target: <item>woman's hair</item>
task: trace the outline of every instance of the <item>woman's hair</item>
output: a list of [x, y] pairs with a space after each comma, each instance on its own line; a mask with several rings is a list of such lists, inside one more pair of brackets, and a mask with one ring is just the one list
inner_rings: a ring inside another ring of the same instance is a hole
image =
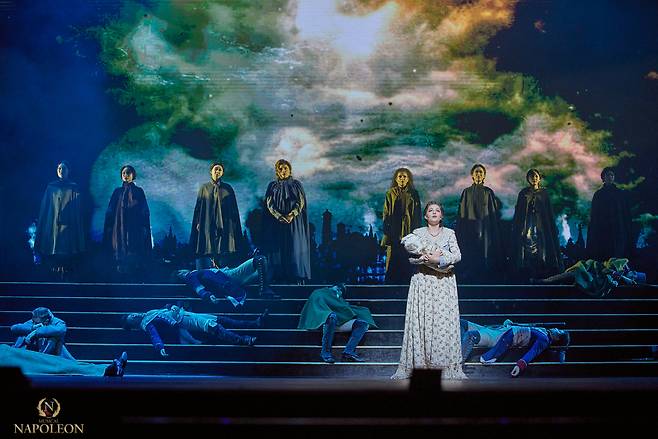
[[219, 166], [223, 169], [221, 170], [225, 170], [225, 168], [222, 162], [220, 161], [215, 161], [217, 162], [213, 162], [210, 166], [209, 171], [212, 172], [212, 170], [215, 166]]
[[529, 184], [530, 182], [530, 178], [532, 174], [536, 173], [541, 178], [543, 177], [539, 170], [535, 168], [530, 168], [532, 169], [529, 169], [526, 175], [526, 180]]
[[605, 167], [601, 172], [601, 180], [604, 180], [605, 174], [609, 172], [613, 172], [611, 173], [615, 174], [615, 171], [613, 167]]
[[408, 168], [402, 167], [397, 169], [396, 169], [394, 173], [393, 174], [392, 181], [390, 187], [391, 188], [397, 187], [397, 184], [396, 179], [399, 173], [404, 172], [406, 173], [409, 179], [407, 186], [410, 189], [415, 189], [414, 187], [413, 180], [413, 176], [411, 172]]
[[135, 169], [133, 166], [129, 165], [125, 165], [121, 167], [120, 174], [121, 176], [123, 173], [124, 169], [128, 171], [128, 173], [133, 175], [133, 179], [135, 179], [137, 178], [137, 174]]
[[274, 166], [275, 170], [275, 175], [278, 180], [278, 170], [279, 166], [283, 165], [287, 165], [290, 170], [290, 177], [292, 177], [292, 166], [290, 162], [284, 159], [280, 159], [276, 161]]
[[485, 166], [479, 163], [475, 163], [477, 164], [474, 164], [470, 171], [470, 175], [473, 175], [474, 171], [478, 168], [480, 168], [483, 170], [485, 177], [486, 175], [486, 170]]
[[[439, 206], [442, 216], [444, 215], [444, 209], [441, 203], [437, 201], [431, 200], [426, 203], [426, 204], [423, 210], [423, 216], [425, 216], [426, 215], [428, 210], [431, 205], [435, 205]], [[442, 225], [443, 223], [443, 217], [439, 224]]]
[[292, 174], [292, 167], [290, 162], [284, 159], [281, 159], [277, 160], [274, 166], [275, 167], [275, 171], [277, 171], [279, 166], [282, 164], [283, 164], [287, 165], [290, 169], [290, 170]]

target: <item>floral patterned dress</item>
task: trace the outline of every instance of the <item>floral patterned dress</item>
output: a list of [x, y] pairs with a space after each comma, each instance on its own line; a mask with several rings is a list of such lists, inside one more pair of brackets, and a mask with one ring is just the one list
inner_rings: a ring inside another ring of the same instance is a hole
[[[465, 379], [461, 364], [462, 359], [457, 288], [455, 276], [451, 269], [446, 272], [439, 272], [421, 265], [419, 271], [411, 279], [407, 302], [404, 333], [399, 366], [392, 379], [404, 379], [409, 378], [413, 369], [442, 369], [444, 379]], [[413, 233], [421, 238], [426, 249], [432, 252], [441, 250], [443, 254], [441, 267], [460, 262], [461, 256], [454, 231], [448, 228], [442, 227], [437, 237], [431, 235], [426, 227], [414, 229]]]

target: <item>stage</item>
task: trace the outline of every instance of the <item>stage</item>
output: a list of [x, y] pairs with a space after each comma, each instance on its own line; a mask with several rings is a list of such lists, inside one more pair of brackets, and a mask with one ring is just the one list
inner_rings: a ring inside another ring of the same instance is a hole
[[22, 384], [12, 379], [9, 396], [14, 403], [3, 417], [11, 424], [29, 423], [36, 418], [34, 409], [41, 398], [55, 398], [61, 406], [60, 423], [84, 424], [85, 432], [94, 435], [134, 431], [219, 432], [240, 432], [260, 431], [281, 434], [309, 433], [326, 434], [357, 432], [370, 435], [394, 432], [413, 432], [430, 431], [495, 434], [529, 433], [539, 437], [570, 432], [585, 426], [590, 433], [617, 431], [632, 425], [636, 428], [654, 428], [658, 423], [653, 413], [654, 402], [658, 394], [658, 378], [617, 377], [613, 378], [486, 379], [442, 382], [432, 375], [410, 380], [324, 378], [245, 378], [206, 376], [146, 376], [134, 375], [120, 378], [33, 376]]
[[[369, 307], [380, 328], [368, 331], [358, 349], [367, 362], [326, 364], [319, 359], [320, 333], [296, 329], [300, 310], [311, 291], [319, 285], [272, 287], [284, 297], [279, 300], [259, 300], [252, 288], [246, 304], [238, 310], [227, 304], [211, 305], [193, 297], [183, 284], [139, 284], [0, 282], [0, 339], [5, 345], [12, 342], [9, 325], [27, 320], [35, 306], [46, 306], [68, 323], [67, 346], [78, 360], [105, 365], [121, 351], [129, 352], [125, 376], [118, 378], [32, 375], [25, 379], [15, 368], [2, 381], [9, 385], [9, 409], [3, 411], [4, 429], [40, 422], [35, 407], [44, 399], [54, 398], [61, 407], [58, 424], [84, 424], [90, 435], [129, 431], [234, 432], [260, 431], [287, 435], [304, 432], [379, 434], [391, 432], [422, 432], [427, 429], [458, 433], [505, 434], [516, 432], [547, 436], [569, 432], [578, 426], [601, 432], [625, 428], [629, 422], [640, 427], [655, 427], [657, 419], [651, 412], [658, 395], [658, 366], [652, 348], [658, 339], [656, 286], [618, 288], [609, 298], [591, 299], [570, 286], [502, 285], [459, 285], [461, 317], [485, 324], [499, 324], [508, 317], [517, 322], [563, 322], [573, 338], [563, 363], [545, 353], [536, 359], [519, 379], [508, 376], [520, 352], [512, 352], [495, 364], [485, 366], [476, 361], [483, 350], [478, 348], [464, 365], [467, 381], [441, 380], [437, 372], [422, 372], [411, 380], [391, 381], [399, 360], [407, 286], [348, 285], [348, 301]], [[217, 344], [180, 345], [175, 338], [164, 339], [171, 357], [159, 358], [143, 332], [120, 329], [120, 317], [125, 313], [156, 308], [180, 300], [188, 300], [193, 310], [252, 318], [267, 308], [271, 311], [266, 326], [257, 330], [237, 330], [259, 337], [256, 346], [237, 346]], [[337, 334], [334, 344], [335, 355], [345, 345], [346, 334]]]

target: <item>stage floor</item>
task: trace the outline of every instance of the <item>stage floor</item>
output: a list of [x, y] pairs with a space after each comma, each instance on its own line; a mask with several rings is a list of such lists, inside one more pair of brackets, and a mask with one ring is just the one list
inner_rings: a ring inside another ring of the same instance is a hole
[[[324, 392], [382, 391], [405, 392], [410, 391], [411, 380], [396, 380], [377, 378], [306, 378], [246, 377], [173, 375], [169, 376], [157, 375], [132, 375], [119, 378], [106, 377], [33, 375], [27, 377], [31, 388], [65, 389], [90, 388], [184, 390], [192, 391], [199, 390], [209, 391], [240, 390], [278, 391], [287, 392], [303, 391]], [[645, 391], [658, 391], [658, 377], [571, 378], [520, 378], [504, 378], [453, 380], [441, 380], [440, 390], [446, 392], [499, 391], [510, 392], [589, 391], [604, 390]]]
[[152, 431], [185, 433], [229, 431], [239, 433], [256, 432], [277, 433], [277, 438], [297, 433], [332, 436], [358, 431], [370, 437], [393, 431], [397, 434], [424, 432], [428, 429], [462, 435], [475, 433], [505, 437], [510, 432], [531, 434], [535, 437], [551, 437], [572, 432], [577, 427], [586, 427], [590, 433], [644, 429], [654, 430], [658, 425], [654, 410], [658, 394], [658, 378], [619, 377], [615, 378], [545, 378], [445, 380], [441, 382], [432, 375], [413, 380], [320, 378], [283, 378], [131, 375], [121, 378], [70, 376], [30, 376], [23, 382], [17, 377], [6, 380], [9, 390], [8, 401], [14, 402], [2, 416], [14, 424], [36, 422], [35, 406], [44, 398], [55, 398], [62, 407], [61, 422], [85, 423], [87, 431], [100, 434], [130, 431], [147, 433]]

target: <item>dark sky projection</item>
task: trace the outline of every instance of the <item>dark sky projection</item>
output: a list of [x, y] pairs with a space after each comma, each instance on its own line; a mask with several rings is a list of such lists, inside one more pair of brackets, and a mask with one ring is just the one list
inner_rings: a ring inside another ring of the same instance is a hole
[[119, 168], [129, 163], [136, 167], [150, 203], [156, 242], [171, 226], [182, 242], [187, 240], [196, 191], [208, 178], [208, 163], [220, 157], [226, 164], [226, 180], [234, 186], [244, 221], [274, 175], [273, 163], [282, 156], [293, 163], [293, 175], [305, 184], [311, 219], [317, 226], [325, 208], [354, 230], [377, 229], [384, 195], [395, 167], [410, 167], [423, 200], [441, 199], [453, 216], [460, 191], [470, 183], [469, 168], [477, 161], [488, 166], [487, 183], [503, 201], [508, 219], [528, 168], [541, 168], [558, 211], [568, 215], [572, 227], [587, 216], [592, 193], [599, 187], [601, 167], [619, 164], [619, 179], [631, 189], [637, 217], [648, 223], [658, 211], [655, 198], [657, 153], [656, 108], [658, 93], [658, 6], [653, 1], [524, 1], [505, 0], [383, 1], [378, 0], [218, 1], [74, 1], [65, 3], [45, 1], [2, 2], [2, 139], [5, 199], [15, 206], [16, 218], [4, 218], [6, 241], [14, 242], [37, 211], [42, 189], [55, 175], [56, 160], [65, 157], [72, 161], [75, 179], [89, 190], [88, 206], [92, 236], [97, 236], [111, 191], [119, 184]]

